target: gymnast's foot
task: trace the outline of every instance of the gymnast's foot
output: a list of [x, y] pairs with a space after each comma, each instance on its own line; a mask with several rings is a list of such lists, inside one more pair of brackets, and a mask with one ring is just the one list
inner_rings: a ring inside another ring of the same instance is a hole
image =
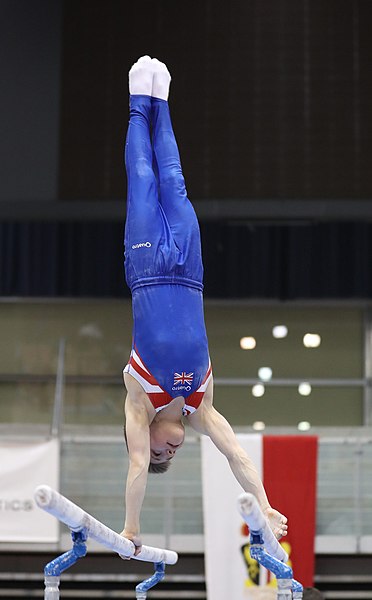
[[268, 508], [264, 513], [269, 523], [271, 529], [278, 540], [287, 535], [288, 532], [287, 519], [286, 517], [274, 509]]
[[165, 64], [161, 62], [154, 57], [151, 62], [152, 62], [153, 76], [152, 93], [152, 97], [168, 101], [170, 83], [171, 81], [171, 76]]
[[131, 68], [129, 72], [129, 91], [130, 95], [145, 95], [150, 96], [152, 95], [153, 75], [153, 66], [151, 58], [147, 55], [141, 57]]

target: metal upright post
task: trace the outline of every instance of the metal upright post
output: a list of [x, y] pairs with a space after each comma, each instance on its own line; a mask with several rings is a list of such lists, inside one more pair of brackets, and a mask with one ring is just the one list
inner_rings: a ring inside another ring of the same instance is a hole
[[365, 383], [363, 390], [363, 426], [372, 426], [372, 350], [372, 309], [365, 309], [364, 318], [364, 354], [363, 375]]
[[60, 596], [59, 592], [60, 574], [76, 563], [78, 559], [84, 557], [87, 551], [87, 547], [85, 543], [87, 539], [87, 533], [85, 529], [83, 529], [77, 532], [71, 532], [73, 544], [73, 548], [50, 562], [45, 566], [44, 570], [45, 580], [44, 578], [45, 585], [44, 600], [59, 600]]
[[165, 565], [164, 561], [159, 563], [154, 563], [155, 571], [153, 575], [136, 586], [136, 600], [146, 600], [147, 595], [147, 591], [153, 587], [163, 579], [165, 575]]
[[51, 428], [51, 437], [59, 437], [61, 428], [61, 424], [63, 413], [63, 405], [64, 383], [65, 374], [64, 373], [65, 365], [64, 367], [65, 355], [65, 339], [61, 338], [59, 342], [58, 358], [55, 393], [54, 405]]
[[59, 588], [60, 578], [59, 576], [45, 576], [44, 583], [45, 583], [44, 600], [59, 600], [60, 598]]
[[264, 549], [264, 542], [261, 532], [257, 531], [251, 531], [250, 540], [250, 551], [251, 557], [255, 559], [260, 564], [272, 572], [277, 577], [278, 591], [277, 600], [292, 600], [292, 595], [293, 571], [289, 566], [267, 553]]
[[292, 590], [293, 600], [302, 600], [303, 596], [303, 587], [301, 583], [296, 580], [293, 579], [292, 582]]

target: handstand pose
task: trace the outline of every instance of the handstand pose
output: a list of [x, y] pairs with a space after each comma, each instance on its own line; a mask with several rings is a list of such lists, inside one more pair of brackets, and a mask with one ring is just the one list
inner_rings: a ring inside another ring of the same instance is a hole
[[148, 472], [164, 472], [184, 440], [183, 416], [197, 432], [209, 436], [219, 450], [226, 456], [233, 474], [244, 490], [255, 495], [277, 538], [287, 534], [286, 518], [270, 507], [263, 485], [253, 464], [239, 444], [229, 423], [213, 406], [213, 382], [203, 310], [203, 271], [199, 227], [196, 215], [187, 195], [167, 100], [171, 78], [166, 65], [145, 55], [129, 71], [130, 117], [125, 150], [125, 157], [128, 181], [127, 217], [125, 231], [125, 266], [127, 283], [131, 290], [134, 322], [133, 347], [129, 361], [124, 370], [124, 380], [127, 391], [125, 406], [127, 444], [129, 455], [129, 466], [126, 489], [126, 517], [123, 535], [133, 541], [139, 553], [141, 545], [139, 520], [146, 487]]

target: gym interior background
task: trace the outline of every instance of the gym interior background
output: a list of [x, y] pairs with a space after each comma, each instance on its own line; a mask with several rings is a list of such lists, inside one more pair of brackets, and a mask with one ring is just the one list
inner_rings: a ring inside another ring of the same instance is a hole
[[[124, 393], [120, 376], [131, 347], [131, 307], [123, 273], [123, 235], [126, 183], [122, 149], [128, 118], [127, 73], [132, 63], [145, 52], [166, 61], [173, 76], [170, 100], [188, 191], [200, 219], [205, 273], [205, 311], [216, 386], [216, 405], [239, 431], [317, 432], [321, 440], [317, 535], [342, 534], [341, 520], [348, 515], [352, 545], [341, 555], [336, 544], [317, 554], [317, 582], [330, 599], [348, 591], [372, 598], [372, 582], [366, 571], [371, 551], [357, 545], [363, 533], [371, 535], [372, 493], [371, 421], [372, 173], [371, 3], [367, 0], [253, 0], [230, 3], [208, 0], [181, 3], [68, 0], [0, 0], [0, 69], [2, 74], [0, 160], [0, 418], [2, 435], [47, 435], [53, 425], [57, 368], [63, 363], [64, 411], [56, 426], [63, 443], [61, 480], [67, 492], [82, 496], [86, 506], [118, 529], [122, 474], [122, 412]], [[200, 509], [190, 515], [181, 499], [175, 506], [176, 521], [195, 533], [195, 562], [202, 556], [202, 525], [198, 443], [191, 435], [185, 459], [173, 473], [173, 489], [191, 489]], [[99, 470], [83, 491], [79, 485], [88, 458], [104, 454], [102, 473], [112, 472], [113, 494], [109, 507], [99, 495]], [[145, 518], [149, 533], [160, 536], [170, 525], [164, 515], [153, 531], [153, 507], [159, 510], [165, 491], [153, 482]], [[14, 549], [1, 545], [5, 564], [12, 564]], [[320, 345], [304, 346], [305, 334], [318, 334]], [[286, 325], [286, 337], [273, 337], [274, 326]], [[340, 589], [338, 582], [344, 573], [349, 579]]]

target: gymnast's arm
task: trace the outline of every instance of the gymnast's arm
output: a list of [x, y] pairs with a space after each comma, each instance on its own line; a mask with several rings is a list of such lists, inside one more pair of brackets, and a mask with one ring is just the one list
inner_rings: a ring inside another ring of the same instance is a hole
[[231, 469], [236, 479], [242, 487], [244, 491], [251, 493], [256, 497], [263, 512], [266, 516], [274, 533], [278, 538], [287, 534], [287, 519], [270, 506], [264, 487], [255, 466], [246, 453], [240, 445], [229, 423], [213, 406], [213, 384], [211, 380], [201, 404], [196, 412], [188, 416], [188, 421], [193, 428], [199, 433], [209, 436], [212, 441], [221, 453], [225, 455], [229, 463]]
[[141, 545], [140, 534], [140, 515], [146, 489], [150, 456], [150, 447], [149, 416], [146, 406], [141, 397], [133, 394], [128, 390], [125, 406], [126, 425], [125, 426], [129, 458], [129, 463], [126, 486], [126, 513], [125, 524], [122, 535], [133, 541], [137, 548], [136, 555], [140, 550]]

